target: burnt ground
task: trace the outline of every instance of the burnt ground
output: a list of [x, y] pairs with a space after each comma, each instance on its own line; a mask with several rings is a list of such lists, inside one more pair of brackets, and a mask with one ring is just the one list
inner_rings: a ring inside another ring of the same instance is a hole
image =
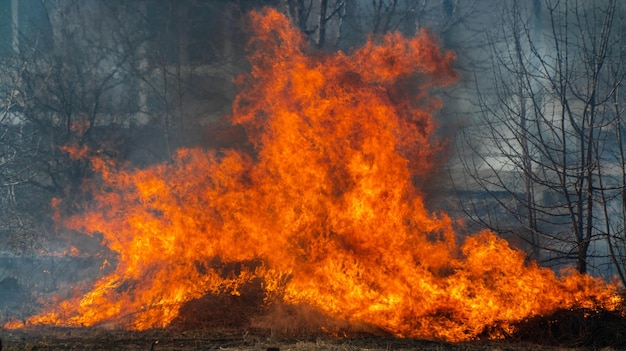
[[[167, 330], [133, 331], [116, 331], [93, 328], [62, 328], [38, 327], [18, 330], [0, 330], [1, 351], [20, 350], [150, 350], [250, 350], [254, 351], [321, 350], [430, 350], [434, 351], [515, 350], [567, 350], [561, 346], [550, 346], [519, 342], [504, 341], [479, 341], [460, 343], [453, 343], [374, 336], [365, 336], [346, 338], [336, 338], [328, 336], [320, 336], [308, 338], [277, 338], [261, 333], [238, 333], [226, 331], [204, 331], [184, 332]], [[614, 349], [605, 347], [605, 351]]]
[[[142, 331], [126, 331], [101, 327], [79, 328], [34, 326], [13, 330], [0, 328], [0, 351], [17, 350], [189, 350], [249, 350], [253, 351], [344, 350], [429, 350], [436, 351], [487, 350], [510, 351], [525, 350], [601, 350], [605, 351], [626, 350], [626, 318], [622, 313], [606, 311], [592, 311], [580, 309], [558, 311], [551, 315], [530, 318], [516, 325], [517, 333], [502, 340], [481, 340], [459, 343], [396, 338], [377, 331], [345, 331], [338, 337], [302, 328], [294, 329], [256, 328], [250, 324], [228, 327], [204, 324], [203, 328], [191, 329], [171, 328]], [[498, 332], [498, 327], [484, 333]]]
[[[504, 329], [494, 326], [485, 330], [484, 337], [491, 335], [505, 335], [508, 339], [496, 341], [475, 341], [463, 343], [452, 343], [395, 338], [380, 330], [365, 326], [347, 326], [308, 307], [276, 304], [269, 308], [264, 302], [264, 295], [258, 281], [241, 287], [241, 294], [236, 296], [231, 294], [209, 295], [187, 303], [181, 310], [178, 318], [171, 323], [170, 328], [138, 332], [107, 329], [102, 326], [90, 328], [31, 327], [16, 330], [0, 329], [0, 351], [13, 350], [251, 350], [257, 351], [288, 350], [435, 350], [439, 351], [472, 350], [626, 350], [626, 307], [616, 312], [578, 309], [557, 311], [551, 315], [528, 318], [516, 325], [515, 335], [506, 335]], [[40, 301], [76, 286], [76, 282], [89, 282], [91, 277], [101, 274], [101, 258], [36, 257], [0, 257], [0, 327], [9, 319], [24, 320], [42, 310]], [[333, 337], [320, 330], [336, 330], [335, 334], [344, 337]]]
[[[460, 343], [395, 338], [379, 329], [363, 326], [346, 326], [305, 307], [291, 306], [280, 306], [271, 311], [259, 309], [261, 297], [253, 294], [238, 296], [224, 294], [201, 298], [183, 307], [178, 318], [168, 328], [145, 331], [124, 331], [103, 326], [84, 328], [34, 326], [13, 330], [0, 328], [0, 351], [13, 350], [247, 350], [261, 351], [296, 350], [421, 350], [445, 351], [466, 350], [604, 350], [626, 350], [626, 313], [619, 311], [591, 310], [582, 309], [560, 310], [548, 316], [535, 316], [515, 324], [516, 333], [507, 336], [504, 328], [493, 326], [485, 329], [482, 340]], [[493, 341], [488, 338], [494, 335], [504, 335], [506, 339]], [[326, 332], [328, 325], [333, 327], [335, 338]]]
[[[397, 338], [374, 332], [346, 332], [340, 337], [300, 329], [295, 334], [293, 329], [285, 334], [274, 329], [248, 327], [210, 327], [206, 325], [200, 329], [189, 330], [174, 327], [144, 331], [126, 331], [101, 327], [81, 328], [34, 326], [13, 330], [0, 328], [0, 351], [19, 350], [181, 350], [244, 350], [259, 351], [340, 350], [344, 351], [357, 350], [384, 351], [393, 350], [471, 351], [486, 350], [510, 351], [527, 350], [601, 350], [605, 351], [626, 350], [626, 317], [621, 313], [602, 311], [579, 310], [556, 311], [553, 315], [529, 318], [516, 326], [518, 332], [502, 340], [480, 340], [458, 343]], [[495, 326], [485, 333], [499, 332]]]

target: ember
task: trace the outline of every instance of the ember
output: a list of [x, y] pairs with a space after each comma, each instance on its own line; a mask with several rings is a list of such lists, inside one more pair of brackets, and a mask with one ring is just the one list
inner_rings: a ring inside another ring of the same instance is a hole
[[453, 54], [440, 51], [435, 41], [424, 31], [413, 39], [394, 34], [371, 40], [353, 53], [308, 54], [302, 35], [276, 10], [252, 13], [251, 72], [237, 79], [241, 90], [235, 101], [232, 124], [242, 126], [254, 148], [253, 154], [232, 150], [181, 149], [170, 162], [143, 169], [128, 169], [94, 157], [91, 164], [101, 175], [101, 183], [93, 185], [93, 201], [84, 204], [82, 213], [58, 218], [68, 228], [87, 233], [101, 233], [107, 246], [119, 255], [115, 270], [98, 281], [86, 295], [60, 302], [26, 321], [31, 325], [95, 326], [102, 325], [141, 330], [169, 326], [186, 303], [210, 294], [241, 294], [241, 288], [253, 280], [260, 280], [265, 304], [307, 305], [327, 316], [350, 323], [375, 326], [396, 336], [461, 341], [475, 338], [489, 326], [496, 325], [510, 332], [517, 321], [565, 308], [614, 309], [621, 301], [614, 286], [572, 271], [559, 278], [551, 270], [525, 263], [524, 255], [490, 232], [481, 232], [458, 244], [452, 221], [445, 213], [429, 213], [412, 178], [432, 172], [435, 157], [442, 145], [434, 136], [436, 125], [431, 115], [441, 104], [427, 92], [429, 88], [454, 83]]

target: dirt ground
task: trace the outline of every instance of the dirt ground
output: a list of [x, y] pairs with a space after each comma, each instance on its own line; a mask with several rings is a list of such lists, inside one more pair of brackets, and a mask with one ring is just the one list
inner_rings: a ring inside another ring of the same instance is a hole
[[[89, 328], [43, 328], [39, 327], [16, 330], [8, 330], [0, 329], [0, 351], [23, 350], [141, 350], [149, 351], [182, 350], [240, 350], [263, 351], [338, 350], [368, 350], [372, 351], [383, 350], [420, 350], [447, 351], [466, 350], [470, 351], [485, 350], [569, 350], [562, 347], [536, 345], [523, 343], [512, 343], [508, 341], [470, 342], [453, 344], [442, 342], [367, 336], [348, 338], [335, 338], [328, 336], [321, 336], [306, 338], [275, 338], [260, 334], [256, 335], [246, 332], [237, 334], [223, 331], [205, 331], [183, 332], [164, 330], [155, 330], [139, 332], [133, 331], [117, 331]], [[614, 350], [605, 347], [604, 351]]]

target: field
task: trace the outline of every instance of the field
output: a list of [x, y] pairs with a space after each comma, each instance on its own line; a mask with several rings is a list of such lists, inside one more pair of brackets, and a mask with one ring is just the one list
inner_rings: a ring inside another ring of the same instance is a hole
[[[30, 327], [14, 330], [0, 328], [0, 351], [13, 350], [255, 350], [374, 350], [567, 350], [611, 350], [626, 349], [626, 318], [622, 312], [578, 310], [560, 310], [549, 316], [531, 318], [517, 325], [518, 332], [504, 340], [479, 340], [462, 343], [452, 343], [394, 338], [377, 329], [327, 333], [319, 332], [328, 326], [328, 318], [305, 309], [283, 309], [281, 314], [270, 315], [271, 321], [262, 316], [268, 312], [262, 307], [263, 295], [256, 289], [238, 296], [227, 294], [206, 297], [189, 303], [182, 308], [180, 316], [170, 328], [138, 332], [113, 329], [103, 326], [95, 328]], [[53, 295], [68, 291], [79, 282], [89, 282], [91, 277], [102, 274], [99, 261], [91, 258], [69, 257], [17, 257], [4, 255], [0, 261], [0, 326], [12, 318], [24, 320], [41, 309], [40, 300], [48, 300]], [[497, 327], [484, 333], [499, 334]], [[338, 330], [346, 330], [339, 323]]]
[[[477, 341], [461, 343], [451, 343], [364, 335], [347, 338], [336, 338], [328, 336], [305, 337], [299, 338], [273, 337], [263, 334], [208, 331], [185, 332], [161, 330], [139, 332], [117, 331], [83, 328], [36, 328], [20, 330], [0, 330], [1, 351], [20, 350], [163, 350], [246, 350], [257, 351], [294, 350], [298, 351], [319, 350], [419, 350], [445, 351], [468, 350], [569, 350], [586, 348], [571, 348], [564, 346], [550, 346], [520, 342], [503, 341]], [[611, 347], [605, 347], [604, 351], [615, 350]]]

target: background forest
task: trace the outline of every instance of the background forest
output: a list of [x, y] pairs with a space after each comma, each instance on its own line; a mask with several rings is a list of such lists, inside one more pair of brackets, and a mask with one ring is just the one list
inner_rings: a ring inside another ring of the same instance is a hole
[[424, 27], [436, 35], [444, 49], [456, 52], [459, 83], [438, 93], [445, 106], [437, 113], [441, 136], [450, 140], [447, 154], [442, 155], [440, 171], [421, 181], [427, 184], [427, 199], [432, 209], [443, 209], [466, 222], [467, 231], [488, 227], [541, 263], [556, 268], [571, 264], [580, 271], [626, 282], [626, 156], [623, 79], [626, 73], [626, 8], [619, 0], [531, 0], [370, 0], [151, 0], [133, 1], [111, 0], [0, 0], [0, 249], [6, 255], [55, 254], [71, 243], [86, 252], [98, 250], [97, 241], [54, 226], [52, 198], [79, 199], [84, 180], [95, 177], [88, 162], [71, 158], [63, 147], [73, 145], [140, 167], [168, 160], [176, 149], [187, 145], [214, 148], [248, 148], [243, 131], [224, 122], [235, 94], [233, 77], [246, 70], [247, 11], [269, 5], [280, 9], [303, 31], [312, 50], [349, 51], [369, 37], [395, 30], [411, 36]]

